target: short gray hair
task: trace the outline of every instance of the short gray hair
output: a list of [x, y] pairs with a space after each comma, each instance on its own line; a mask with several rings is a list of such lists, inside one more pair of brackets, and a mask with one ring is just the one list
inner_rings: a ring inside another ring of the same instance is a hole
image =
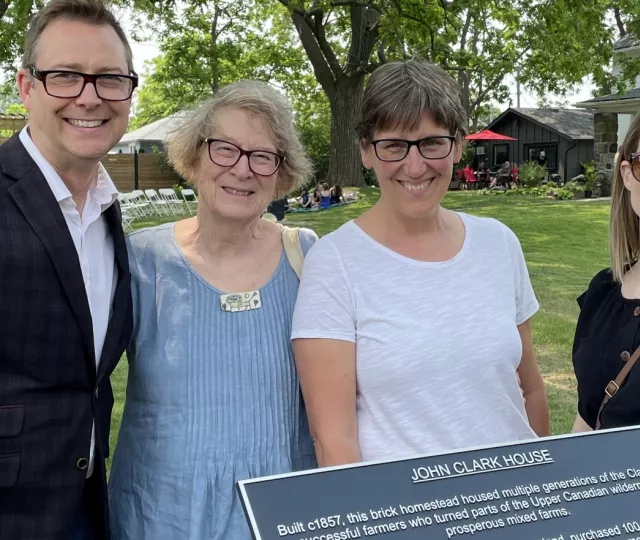
[[35, 64], [41, 35], [49, 24], [57, 20], [64, 20], [77, 21], [96, 26], [112, 26], [124, 46], [128, 70], [134, 74], [132, 51], [125, 33], [113, 13], [107, 8], [102, 0], [51, 0], [31, 18], [26, 37], [22, 65], [23, 69]]
[[357, 133], [360, 140], [365, 141], [372, 138], [375, 131], [399, 128], [414, 129], [419, 126], [424, 113], [429, 112], [436, 123], [463, 137], [467, 134], [468, 125], [466, 113], [462, 105], [458, 84], [441, 68], [427, 61], [398, 61], [384, 64], [376, 69], [371, 76], [365, 89], [360, 122], [357, 127]]
[[278, 180], [276, 186], [276, 198], [280, 198], [288, 193], [297, 185], [305, 181], [312, 173], [312, 165], [306, 154], [293, 121], [293, 115], [290, 104], [283, 94], [268, 84], [255, 81], [240, 81], [223, 87], [216, 94], [199, 105], [169, 137], [167, 143], [168, 160], [179, 173], [190, 182], [194, 182], [204, 140], [215, 131], [217, 113], [224, 109], [237, 109], [247, 111], [262, 118], [275, 145], [278, 152], [286, 157], [278, 172]]

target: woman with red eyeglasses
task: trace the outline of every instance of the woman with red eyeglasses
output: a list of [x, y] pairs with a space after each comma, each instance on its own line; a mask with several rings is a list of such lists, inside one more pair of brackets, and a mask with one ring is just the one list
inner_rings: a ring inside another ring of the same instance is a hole
[[574, 427], [575, 432], [640, 425], [640, 362], [635, 362], [640, 355], [640, 265], [636, 264], [640, 256], [640, 113], [632, 122], [616, 160], [612, 194], [609, 240], [611, 267], [598, 273], [591, 282], [587, 291], [577, 299], [581, 309], [577, 325], [573, 349], [573, 362], [578, 384], [578, 413]]

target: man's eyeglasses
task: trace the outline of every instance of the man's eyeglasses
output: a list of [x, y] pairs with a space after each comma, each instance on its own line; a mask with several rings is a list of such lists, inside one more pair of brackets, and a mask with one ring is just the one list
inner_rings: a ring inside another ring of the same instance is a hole
[[406, 158], [412, 146], [417, 146], [420, 154], [426, 159], [442, 159], [447, 157], [451, 153], [456, 136], [433, 136], [411, 141], [402, 139], [379, 139], [370, 141], [379, 160], [387, 162], [394, 162], [401, 161]]
[[50, 96], [60, 98], [75, 98], [81, 95], [87, 83], [93, 84], [97, 95], [100, 99], [107, 101], [125, 101], [130, 98], [138, 83], [138, 75], [100, 74], [96, 75], [64, 70], [39, 70], [32, 66], [27, 66], [32, 77], [42, 82], [45, 90]]
[[627, 160], [630, 164], [632, 175], [634, 176], [635, 180], [640, 182], [640, 153], [633, 153], [629, 155]]
[[232, 167], [237, 164], [240, 159], [243, 155], [247, 155], [250, 170], [255, 174], [261, 176], [270, 176], [274, 174], [285, 160], [284, 156], [272, 152], [260, 150], [244, 150], [232, 143], [219, 139], [207, 138], [203, 142], [207, 143], [209, 156], [212, 162], [223, 167]]

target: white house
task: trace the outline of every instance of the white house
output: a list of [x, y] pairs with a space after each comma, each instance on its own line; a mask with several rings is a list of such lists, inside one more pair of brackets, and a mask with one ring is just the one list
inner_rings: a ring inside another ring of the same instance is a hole
[[168, 116], [125, 134], [119, 142], [109, 153], [119, 153], [130, 154], [135, 152], [142, 153], [164, 152], [164, 143], [168, 135], [179, 127], [188, 113], [183, 111]]

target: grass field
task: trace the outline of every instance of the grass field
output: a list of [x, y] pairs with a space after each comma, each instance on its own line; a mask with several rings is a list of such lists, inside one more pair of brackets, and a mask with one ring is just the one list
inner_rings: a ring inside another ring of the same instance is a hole
[[[519, 237], [526, 257], [533, 285], [541, 307], [539, 313], [533, 318], [536, 353], [547, 386], [554, 434], [569, 432], [576, 410], [575, 382], [571, 364], [571, 347], [578, 311], [576, 298], [587, 286], [592, 276], [599, 270], [608, 265], [607, 238], [609, 207], [608, 201], [570, 201], [562, 202], [520, 197], [487, 196], [471, 192], [450, 192], [445, 199], [444, 206], [478, 216], [494, 217], [509, 226]], [[291, 214], [287, 219], [288, 223], [312, 228], [320, 235], [324, 235], [360, 214], [377, 201], [377, 190], [363, 189], [358, 203], [332, 210], [305, 214]], [[111, 450], [115, 447], [124, 402], [127, 371], [126, 361], [121, 361], [112, 378], [115, 398], [111, 437]], [[161, 221], [139, 222], [136, 227], [153, 226]]]

